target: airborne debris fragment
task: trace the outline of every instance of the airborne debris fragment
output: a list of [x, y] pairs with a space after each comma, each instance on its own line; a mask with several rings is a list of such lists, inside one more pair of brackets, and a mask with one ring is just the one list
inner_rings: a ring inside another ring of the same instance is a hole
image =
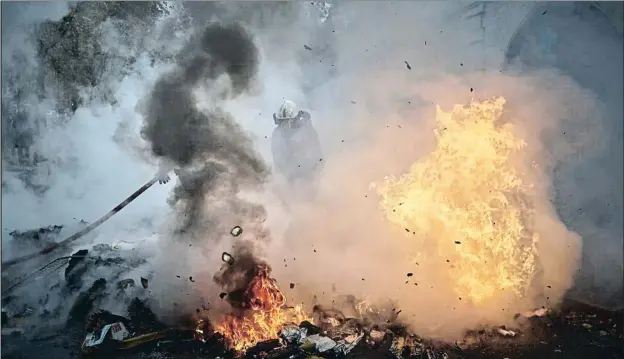
[[407, 61], [404, 61], [408, 70], [411, 70], [412, 69], [410, 65]]
[[309, 51], [313, 50], [312, 49], [312, 48], [305, 44], [304, 45], [304, 49], [308, 50]]
[[233, 265], [235, 261], [233, 256], [226, 252], [223, 252], [222, 255], [222, 261], [230, 265]]
[[149, 285], [148, 279], [147, 279], [143, 277], [140, 278], [140, 279], [142, 287], [145, 289], [149, 288], [148, 287], [148, 283]]
[[236, 226], [232, 228], [230, 233], [231, 233], [232, 236], [236, 237], [240, 236], [243, 232], [243, 230], [240, 226]]

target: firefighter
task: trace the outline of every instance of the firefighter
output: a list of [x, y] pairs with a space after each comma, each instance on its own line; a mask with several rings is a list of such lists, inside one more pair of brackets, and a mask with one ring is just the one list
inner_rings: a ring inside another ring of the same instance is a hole
[[278, 172], [285, 177], [288, 183], [292, 185], [299, 184], [315, 184], [319, 173], [323, 166], [323, 159], [318, 134], [312, 125], [310, 113], [299, 109], [293, 102], [285, 100], [273, 117], [276, 127], [273, 132], [271, 140], [272, 154], [275, 167]]

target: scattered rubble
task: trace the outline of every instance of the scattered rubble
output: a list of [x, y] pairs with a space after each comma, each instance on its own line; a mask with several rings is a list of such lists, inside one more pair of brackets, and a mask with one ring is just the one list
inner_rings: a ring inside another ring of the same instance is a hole
[[[556, 355], [567, 357], [576, 350], [586, 355], [573, 357], [590, 357], [592, 353], [603, 353], [599, 357], [618, 357], [614, 354], [622, 338], [621, 316], [607, 317], [604, 313], [590, 314], [578, 311], [568, 311], [564, 314], [536, 316], [531, 319], [533, 327], [520, 330], [502, 327], [475, 332], [476, 339], [470, 345], [458, 343], [453, 345], [424, 340], [406, 331], [404, 327], [397, 323], [381, 326], [364, 327], [360, 321], [354, 318], [335, 319], [341, 324], [325, 329], [306, 321], [298, 325], [292, 324], [284, 326], [277, 338], [260, 342], [243, 353], [236, 353], [228, 350], [221, 335], [212, 331], [212, 327], [207, 320], [201, 328], [201, 340], [193, 339], [193, 333], [197, 333], [199, 329], [193, 329], [191, 333], [187, 327], [169, 327], [159, 320], [143, 300], [135, 298], [128, 307], [126, 317], [101, 310], [96, 311], [85, 320], [83, 339], [95, 344], [91, 349], [98, 351], [102, 329], [108, 327], [110, 331], [126, 328], [125, 335], [117, 335], [118, 339], [113, 348], [124, 350], [134, 346], [140, 347], [139, 352], [155, 351], [163, 358], [183, 357], [192, 358], [210, 357], [228, 359], [237, 357], [273, 359], [297, 359], [349, 357], [379, 357], [440, 359], [477, 358], [544, 358]], [[544, 333], [540, 331], [557, 327], [564, 333], [563, 322], [572, 327], [570, 333], [592, 337], [592, 341], [572, 340], [567, 345], [579, 345], [568, 349], [557, 340], [562, 340], [562, 335]], [[25, 334], [23, 328], [3, 326], [2, 336], [8, 341]], [[88, 292], [90, 299], [104, 283], [98, 280]], [[331, 315], [340, 316], [335, 309], [326, 309], [326, 319]], [[3, 321], [8, 321], [8, 315], [3, 314]], [[534, 342], [526, 341], [537, 335]], [[114, 354], [108, 353], [107, 357], [114, 358]], [[573, 327], [585, 329], [579, 331]], [[147, 343], [158, 343], [151, 346]]]
[[280, 336], [284, 341], [285, 343], [290, 344], [302, 344], [305, 342], [307, 335], [307, 328], [303, 327], [293, 326], [288, 326], [283, 328], [281, 334], [280, 332]]
[[[185, 358], [208, 357], [232, 358], [237, 357], [282, 359], [344, 357], [369, 357], [369, 353], [379, 353], [381, 357], [438, 359], [468, 357], [478, 358], [487, 357], [549, 357], [555, 353], [585, 353], [585, 356], [610, 357], [622, 338], [622, 314], [583, 307], [565, 308], [554, 311], [546, 307], [517, 315], [517, 328], [497, 327], [468, 334], [465, 340], [452, 345], [427, 341], [407, 332], [398, 319], [399, 308], [389, 302], [384, 311], [349, 297], [342, 298], [341, 310], [314, 305], [311, 320], [285, 325], [276, 338], [260, 342], [243, 353], [235, 353], [227, 348], [224, 336], [214, 331], [208, 321], [203, 328], [201, 339], [192, 337], [197, 333], [196, 321], [186, 322], [187, 328], [171, 328], [159, 319], [143, 300], [133, 298], [124, 317], [97, 308], [109, 292], [122, 297], [133, 292], [136, 278], [123, 278], [121, 273], [111, 279], [99, 278], [79, 294], [70, 310], [65, 327], [73, 331], [80, 331], [83, 339], [87, 333], [94, 348], [103, 343], [102, 328], [108, 327], [111, 334], [123, 325], [129, 334], [120, 336], [117, 348], [122, 349], [156, 340], [156, 345], [144, 347], [163, 353], [185, 353]], [[60, 284], [60, 291], [80, 290], [89, 277], [85, 275], [100, 266], [117, 265], [127, 262], [119, 257], [99, 257], [105, 253], [112, 253], [110, 246], [78, 251], [68, 258], [64, 276], [66, 287]], [[39, 316], [46, 318], [45, 310], [11, 304], [11, 310], [6, 311], [4, 305], [14, 300], [12, 295], [3, 299], [2, 327], [3, 343], [10, 340], [23, 340], [31, 334], [22, 324], [24, 318]], [[233, 256], [223, 251], [221, 260], [230, 265], [235, 263]], [[532, 353], [541, 347], [542, 355], [513, 355], [519, 353]], [[148, 279], [140, 277], [142, 288], [148, 289]], [[36, 336], [42, 340], [55, 337], [50, 334]], [[353, 314], [345, 308], [344, 303], [354, 307]], [[233, 294], [224, 292], [219, 295], [222, 299]], [[139, 291], [148, 295], [149, 291]]]

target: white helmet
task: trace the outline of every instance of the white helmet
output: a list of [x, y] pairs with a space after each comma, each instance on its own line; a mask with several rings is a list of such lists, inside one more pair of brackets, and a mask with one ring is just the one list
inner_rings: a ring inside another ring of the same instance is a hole
[[296, 105], [296, 104], [291, 101], [287, 100], [284, 100], [277, 113], [275, 116], [277, 120], [290, 119], [296, 117], [299, 111]]

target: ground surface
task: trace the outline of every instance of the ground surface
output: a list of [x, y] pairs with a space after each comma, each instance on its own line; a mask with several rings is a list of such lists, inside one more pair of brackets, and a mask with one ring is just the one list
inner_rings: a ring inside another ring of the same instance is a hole
[[[503, 338], [493, 333], [478, 333], [472, 340], [470, 345], [465, 344], [428, 346], [437, 358], [443, 358], [445, 353], [450, 358], [495, 358], [526, 359], [551, 358], [596, 358], [607, 359], [624, 358], [623, 335], [622, 328], [624, 319], [622, 311], [613, 312], [573, 303], [556, 315], [533, 320], [530, 326], [520, 332], [513, 338]], [[78, 329], [51, 330], [30, 340], [23, 336], [11, 336], [3, 335], [1, 343], [2, 357], [16, 359], [52, 359], [80, 357], [79, 348], [84, 332]], [[188, 343], [174, 345], [170, 344], [158, 347], [154, 345], [135, 349], [131, 352], [118, 352], [105, 357], [130, 359], [151, 358], [173, 359], [182, 358], [188, 359], [218, 357], [220, 353], [200, 349], [195, 345]], [[372, 347], [363, 340], [346, 357], [371, 358], [387, 358], [394, 357], [390, 351], [391, 337], [380, 345]], [[295, 358], [306, 358], [312, 356], [303, 354]], [[427, 358], [427, 353], [423, 353], [420, 357]]]

